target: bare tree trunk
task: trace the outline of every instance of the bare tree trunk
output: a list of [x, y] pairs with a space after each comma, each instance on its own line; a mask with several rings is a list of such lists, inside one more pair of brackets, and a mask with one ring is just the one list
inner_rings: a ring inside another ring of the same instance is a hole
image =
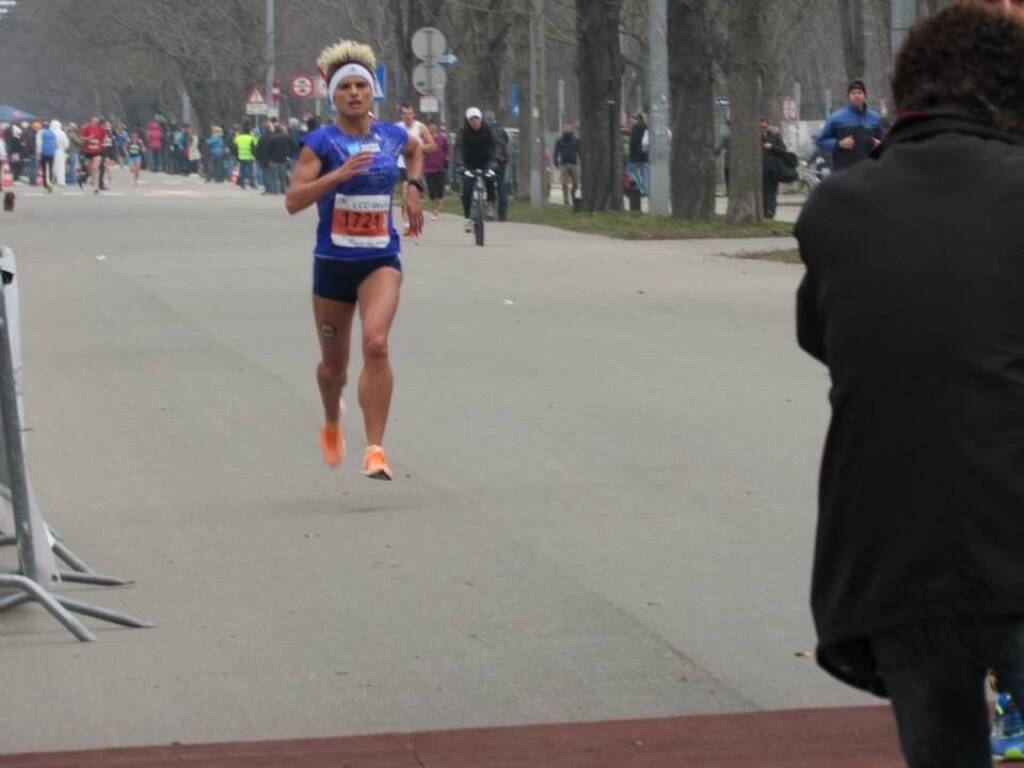
[[758, 222], [763, 219], [762, 155], [758, 123], [761, 94], [761, 77], [760, 64], [763, 42], [761, 12], [763, 0], [735, 0], [732, 5], [729, 22], [730, 56], [728, 67], [729, 92], [731, 104], [731, 137], [729, 157], [730, 182], [727, 220], [730, 225], [741, 225]]
[[622, 143], [619, 129], [622, 71], [622, 62], [619, 34], [622, 0], [576, 0], [577, 36], [577, 70], [580, 86], [580, 111], [582, 158], [582, 188], [583, 208], [588, 211], [603, 210], [623, 210], [622, 167]]
[[677, 218], [705, 218], [713, 216], [715, 203], [714, 114], [712, 87], [712, 54], [706, 0], [676, 0], [670, 4], [668, 17], [669, 65], [672, 111], [671, 195], [673, 216]]
[[491, 65], [485, 69], [483, 97], [483, 102], [488, 108], [493, 109], [499, 121], [504, 120], [504, 85], [506, 73], [505, 65], [511, 21], [506, 0], [491, 0], [487, 27], [488, 33], [487, 43]]
[[843, 43], [843, 51], [848, 81], [858, 77], [864, 77], [866, 68], [866, 41], [864, 31], [864, 0], [837, 0], [840, 26]]
[[520, 55], [516, 56], [513, 61], [514, 69], [512, 75], [515, 82], [519, 84], [519, 114], [518, 119], [519, 137], [518, 141], [517, 194], [521, 197], [529, 193], [530, 167], [530, 149], [533, 139], [529, 90], [524, 85], [529, 82], [529, 57], [528, 53], [529, 49], [529, 23], [518, 24], [513, 31], [515, 38], [513, 44]]

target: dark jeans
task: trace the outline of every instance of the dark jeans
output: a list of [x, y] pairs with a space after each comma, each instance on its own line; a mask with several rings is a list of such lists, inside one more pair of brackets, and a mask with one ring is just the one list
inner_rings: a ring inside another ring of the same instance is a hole
[[40, 155], [40, 164], [44, 186], [50, 186], [53, 182], [53, 166], [54, 156]]
[[276, 183], [276, 193], [280, 195], [286, 194], [289, 180], [288, 171], [288, 164], [286, 160], [281, 162], [275, 162], [271, 163], [271, 167], [277, 178]]
[[244, 189], [247, 181], [250, 187], [255, 187], [256, 185], [253, 176], [253, 160], [239, 160], [239, 166], [238, 185]]
[[[465, 218], [470, 218], [470, 213], [475, 182], [475, 178], [467, 177], [463, 174], [463, 180], [462, 201]], [[487, 202], [495, 202], [495, 182], [494, 177], [485, 177], [486, 195]]]
[[1009, 621], [961, 619], [924, 621], [874, 633], [871, 638], [873, 650], [892, 703], [898, 726], [901, 746], [909, 768], [992, 768], [989, 741], [990, 726], [985, 694], [985, 681], [989, 670], [994, 670], [1001, 689], [1010, 693], [1016, 701], [1024, 703], [1024, 620]]
[[776, 176], [772, 174], [765, 174], [763, 177], [763, 192], [764, 214], [765, 218], [774, 218], [776, 213], [777, 201], [779, 182]]
[[287, 166], [286, 162], [271, 162], [262, 168], [263, 174], [265, 193], [277, 195], [286, 193], [287, 183], [288, 179], [287, 174]]
[[208, 162], [208, 177], [211, 181], [219, 183], [224, 181], [225, 175], [224, 159], [223, 155], [210, 155]]

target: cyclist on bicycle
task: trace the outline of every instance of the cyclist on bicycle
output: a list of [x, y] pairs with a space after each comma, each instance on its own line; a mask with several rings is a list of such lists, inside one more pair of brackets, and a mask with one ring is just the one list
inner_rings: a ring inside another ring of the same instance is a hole
[[466, 233], [471, 232], [473, 226], [470, 213], [475, 180], [471, 174], [475, 171], [485, 172], [486, 195], [488, 203], [493, 206], [496, 198], [495, 179], [497, 168], [497, 144], [493, 131], [483, 120], [483, 116], [480, 108], [472, 107], [466, 110], [465, 124], [459, 135], [458, 145], [464, 173], [463, 178], [462, 201], [465, 220], [464, 226]]

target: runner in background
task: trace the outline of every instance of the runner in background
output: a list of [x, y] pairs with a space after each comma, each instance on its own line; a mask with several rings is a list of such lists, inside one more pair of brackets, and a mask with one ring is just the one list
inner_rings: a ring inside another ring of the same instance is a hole
[[[424, 154], [428, 155], [435, 152], [437, 148], [432, 135], [426, 125], [416, 119], [415, 111], [410, 103], [403, 103], [400, 107], [401, 121], [395, 124], [404, 128], [410, 136], [419, 141], [423, 148]], [[407, 172], [404, 157], [400, 157], [398, 163], [401, 181], [401, 193], [404, 197], [407, 178]], [[407, 228], [402, 234], [407, 236], [411, 234]]]
[[81, 129], [80, 135], [82, 142], [82, 152], [88, 165], [90, 178], [92, 182], [94, 193], [100, 193], [100, 165], [102, 161], [104, 134], [99, 117], [94, 115], [88, 124]]
[[437, 221], [442, 209], [449, 158], [448, 142], [444, 134], [440, 129], [436, 121], [428, 122], [428, 128], [437, 150], [424, 157], [424, 173], [432, 208], [431, 221]]
[[132, 180], [132, 187], [139, 187], [139, 174], [142, 164], [144, 154], [146, 150], [145, 144], [137, 131], [133, 130], [130, 135], [124, 146], [125, 153]]
[[101, 128], [102, 132], [102, 151], [99, 166], [99, 190], [108, 190], [105, 181], [106, 172], [119, 162], [116, 153], [115, 143], [111, 121], [103, 121]]

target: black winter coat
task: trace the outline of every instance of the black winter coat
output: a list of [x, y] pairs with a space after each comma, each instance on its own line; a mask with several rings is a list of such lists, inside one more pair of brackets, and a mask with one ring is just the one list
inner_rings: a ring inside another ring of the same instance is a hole
[[899, 123], [872, 157], [826, 180], [808, 199], [795, 230], [807, 271], [797, 296], [798, 343], [830, 368], [832, 414], [821, 469], [811, 602], [819, 638], [818, 663], [851, 685], [885, 693], [867, 640], [871, 631], [916, 621], [955, 617], [1024, 618], [1024, 219], [1020, 213], [1024, 174], [1024, 139], [973, 124], [966, 117], [933, 115]]
[[635, 123], [630, 130], [629, 137], [629, 148], [628, 161], [634, 163], [644, 163], [648, 162], [648, 152], [644, 150], [642, 141], [644, 134], [648, 129], [646, 123]]
[[[783, 165], [787, 150], [781, 135], [776, 131], [769, 130], [761, 134], [763, 156], [763, 176], [767, 181], [778, 182], [783, 174]], [[765, 143], [771, 144], [771, 148], [767, 149], [763, 147]]]
[[291, 155], [293, 147], [291, 137], [286, 133], [277, 132], [265, 138], [268, 143], [267, 151], [269, 161], [273, 163], [285, 163]]
[[461, 130], [459, 137], [459, 149], [463, 166], [468, 169], [483, 170], [497, 170], [496, 145], [494, 133], [487, 124], [483, 124], [479, 130], [473, 130], [467, 122]]

